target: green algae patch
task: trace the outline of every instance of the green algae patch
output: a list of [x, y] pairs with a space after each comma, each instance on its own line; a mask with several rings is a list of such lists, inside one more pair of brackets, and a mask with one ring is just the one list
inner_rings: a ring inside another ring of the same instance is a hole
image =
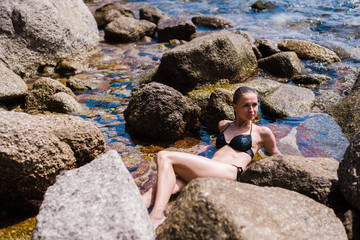
[[36, 223], [36, 217], [32, 217], [27, 219], [20, 222], [18, 222], [13, 225], [2, 228], [0, 228], [0, 240], [30, 240]]

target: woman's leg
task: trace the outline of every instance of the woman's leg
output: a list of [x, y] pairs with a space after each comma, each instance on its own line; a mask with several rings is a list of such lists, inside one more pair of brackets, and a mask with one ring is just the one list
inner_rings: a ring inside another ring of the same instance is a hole
[[176, 175], [180, 176], [183, 179], [188, 182], [197, 177], [211, 177], [224, 178], [233, 180], [236, 178], [237, 170], [233, 165], [226, 164], [200, 156], [187, 153], [163, 151], [160, 151], [157, 156], [158, 174], [155, 203], [152, 212], [149, 214], [155, 228], [165, 220], [164, 210], [176, 185]]
[[[142, 198], [146, 208], [148, 208], [152, 205], [153, 205], [155, 201], [156, 191], [156, 184], [153, 186], [146, 192], [142, 195]], [[175, 194], [179, 192], [182, 188], [186, 186], [187, 182], [182, 179], [183, 178], [177, 177], [176, 176], [176, 181], [174, 189], [173, 188], [172, 194]]]

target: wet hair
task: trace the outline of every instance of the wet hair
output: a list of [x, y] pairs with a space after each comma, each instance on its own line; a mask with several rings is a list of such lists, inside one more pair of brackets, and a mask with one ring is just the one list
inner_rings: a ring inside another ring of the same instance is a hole
[[248, 87], [239, 87], [235, 92], [233, 98], [233, 103], [236, 104], [237, 104], [237, 103], [242, 95], [246, 93], [253, 93], [257, 95], [257, 91], [255, 89]]

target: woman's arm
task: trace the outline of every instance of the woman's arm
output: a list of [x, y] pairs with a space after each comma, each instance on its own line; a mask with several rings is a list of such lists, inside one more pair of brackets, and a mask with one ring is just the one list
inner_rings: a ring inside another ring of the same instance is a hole
[[267, 127], [263, 127], [262, 132], [261, 130], [262, 145], [267, 153], [271, 154], [269, 155], [281, 154], [276, 145], [276, 140], [274, 135], [271, 130]]

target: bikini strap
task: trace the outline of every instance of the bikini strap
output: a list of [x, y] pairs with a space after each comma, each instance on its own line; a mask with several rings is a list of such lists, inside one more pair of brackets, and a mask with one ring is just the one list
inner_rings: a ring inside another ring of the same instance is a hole
[[225, 128], [222, 132], [223, 134], [225, 130], [230, 126], [232, 122], [230, 122]]
[[252, 125], [254, 124], [251, 123], [250, 132], [250, 136], [252, 132]]

